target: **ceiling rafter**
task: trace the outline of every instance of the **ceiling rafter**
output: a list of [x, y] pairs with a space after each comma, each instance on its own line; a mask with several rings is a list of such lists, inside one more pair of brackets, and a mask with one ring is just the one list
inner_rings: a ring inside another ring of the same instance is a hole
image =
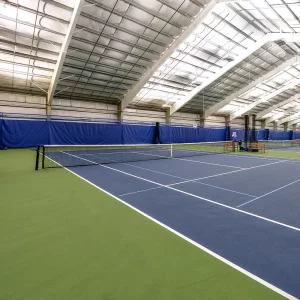
[[58, 58], [53, 74], [50, 84], [47, 96], [47, 109], [49, 109], [51, 105], [60, 76], [63, 66], [65, 58], [66, 57], [68, 48], [78, 20], [80, 15], [81, 10], [85, 2], [85, 0], [77, 0], [77, 2], [74, 8], [73, 12], [67, 31], [64, 42], [62, 44]]
[[300, 98], [300, 93], [297, 94], [283, 101], [278, 103], [278, 104], [271, 106], [268, 108], [262, 111], [257, 114], [257, 119], [263, 119], [270, 113], [275, 110], [296, 100]]
[[288, 127], [292, 127], [291, 126], [296, 124], [300, 124], [300, 118], [293, 120], [289, 122], [288, 123]]
[[294, 106], [296, 107], [289, 108], [287, 109], [282, 112], [276, 114], [266, 119], [265, 123], [268, 124], [273, 122], [279, 120], [295, 110], [295, 109], [299, 109], [300, 107], [300, 106]]
[[211, 107], [204, 112], [204, 119], [205, 119], [212, 115], [235, 99], [244, 94], [248, 91], [254, 88], [258, 85], [264, 82], [275, 75], [282, 71], [288, 67], [298, 62], [300, 62], [300, 56], [296, 56], [284, 62], [280, 65], [276, 67], [271, 71], [261, 77], [258, 78], [252, 82], [236, 92], [233, 93]]
[[229, 71], [237, 65], [247, 58], [256, 51], [263, 47], [263, 46], [269, 42], [273, 42], [283, 40], [287, 43], [300, 42], [300, 34], [288, 33], [271, 33], [264, 36], [264, 37], [255, 43], [250, 47], [241, 55], [235, 60], [229, 63], [214, 75], [201, 85], [197, 87], [180, 100], [173, 104], [170, 110], [170, 114], [173, 114], [190, 101], [199, 93], [211, 84]]
[[206, 16], [210, 14], [218, 3], [233, 2], [233, 0], [210, 0], [207, 4], [194, 20], [182, 33], [164, 53], [154, 65], [151, 69], [147, 71], [141, 79], [122, 101], [121, 104], [121, 110], [123, 110], [133, 101], [136, 96], [144, 86], [150, 79], [154, 74], [171, 56], [178, 48], [182, 42], [190, 36], [198, 26], [202, 23]]
[[300, 116], [300, 112], [296, 112], [298, 113], [295, 113], [291, 115], [279, 120], [278, 123], [280, 125], [285, 123], [290, 122], [296, 119]]
[[300, 84], [300, 80], [299, 78], [297, 79], [293, 79], [290, 83], [285, 85], [279, 89], [277, 89], [273, 92], [272, 92], [267, 95], [260, 98], [254, 102], [248, 105], [247, 105], [236, 111], [231, 114], [230, 113], [229, 120], [231, 121], [238, 117], [242, 116], [244, 114], [255, 107], [256, 106], [262, 103], [268, 102], [268, 101], [286, 91], [290, 89], [296, 88], [296, 86]]

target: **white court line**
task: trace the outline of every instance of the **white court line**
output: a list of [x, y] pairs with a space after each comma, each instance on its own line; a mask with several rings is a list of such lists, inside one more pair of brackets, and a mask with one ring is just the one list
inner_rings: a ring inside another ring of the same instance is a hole
[[[253, 216], [260, 219], [291, 229], [295, 230], [300, 232], [300, 228], [294, 227], [293, 226], [270, 219], [261, 216], [245, 211], [226, 205], [209, 199], [192, 194], [175, 188], [171, 187], [168, 185], [164, 185], [160, 183], [140, 177], [108, 166], [104, 165], [97, 165], [100, 167], [106, 168], [138, 179], [163, 187], [194, 197], [217, 205], [220, 206], [228, 208], [235, 211], [240, 212], [247, 215]], [[62, 151], [62, 153], [64, 153], [68, 155], [73, 156], [80, 159], [85, 160], [91, 163], [95, 163], [95, 162], [76, 156]]]
[[[170, 174], [157, 171], [142, 167], [138, 166], [128, 163], [118, 163], [121, 164], [128, 165], [133, 167], [152, 172], [180, 179], [187, 181], [189, 179]], [[217, 189], [225, 190], [230, 192], [248, 196], [254, 198], [258, 196], [251, 195], [244, 193], [236, 191], [229, 189], [224, 188], [213, 185], [207, 184], [200, 182], [196, 181], [199, 179], [194, 179], [190, 181], [192, 182], [193, 180], [195, 183], [205, 185], [216, 188]], [[147, 191], [148, 190], [140, 190], [142, 191], [133, 192], [135, 193]], [[103, 157], [96, 155], [92, 155], [98, 158], [102, 158]], [[111, 162], [115, 162], [117, 163], [119, 162], [109, 159]], [[172, 185], [181, 184], [179, 183], [175, 183]], [[123, 195], [118, 195], [121, 196], [125, 196]]]
[[246, 202], [236, 207], [238, 208], [246, 205], [257, 200], [262, 198], [275, 192], [285, 188], [296, 183], [300, 181], [300, 179], [297, 180], [286, 185], [272, 191], [256, 198]]
[[164, 187], [158, 186], [160, 187], [157, 187], [146, 189], [133, 192], [122, 194], [117, 196], [120, 197], [130, 195], [131, 195], [144, 192], [158, 189], [162, 189]]
[[252, 156], [248, 154], [243, 155], [233, 154], [227, 153], [229, 154], [222, 153], [219, 155], [231, 156], [242, 159], [250, 159], [265, 160], [269, 160], [273, 161], [275, 160], [284, 162], [289, 163], [295, 162], [296, 163], [300, 163], [300, 159], [294, 158], [289, 158], [271, 157], [263, 157], [259, 156], [259, 157], [252, 155], [254, 156]]
[[242, 167], [231, 166], [227, 165], [212, 163], [200, 161], [196, 161], [191, 159], [180, 158], [174, 157], [173, 159], [181, 160], [185, 161], [189, 161], [202, 164], [206, 164], [218, 166], [226, 167], [230, 168], [243, 169]]
[[[233, 166], [217, 164], [214, 163], [204, 162], [190, 160], [190, 161], [199, 163], [204, 164], [219, 166], [221, 166], [231, 168], [236, 168], [241, 169], [243, 168]], [[164, 158], [169, 159], [170, 159], [187, 160], [188, 162], [188, 159], [184, 159], [175, 157], [162, 157], [158, 155], [155, 155], [147, 153], [135, 152], [131, 152], [133, 153], [137, 153], [139, 154], [152, 156]], [[198, 157], [204, 156], [205, 155], [194, 155]], [[215, 154], [218, 155], [219, 155], [219, 153]], [[192, 156], [187, 156], [190, 157], [194, 157]], [[209, 153], [208, 155], [210, 155]]]
[[280, 163], [282, 163], [285, 161], [278, 161], [273, 163], [267, 164], [266, 164], [258, 166], [247, 168], [242, 169], [228, 172], [208, 176], [199, 178], [192, 180], [183, 181], [175, 184], [171, 184], [167, 186], [171, 186], [175, 185], [189, 182], [193, 181], [197, 181], [210, 178], [217, 177], [229, 174], [245, 171], [257, 168], [263, 167]]
[[213, 187], [217, 189], [219, 189], [235, 193], [243, 195], [250, 197], [256, 197], [256, 196], [240, 192], [229, 189], [224, 188], [216, 186], [201, 182], [197, 181], [194, 182], [199, 184], [208, 186]]
[[231, 156], [236, 157], [242, 159], [250, 159], [254, 160], [252, 159], [263, 160], [273, 160], [271, 161], [276, 160], [286, 160], [282, 158], [273, 157], [275, 158], [271, 157], [263, 157], [259, 156], [259, 157], [252, 155], [254, 156], [252, 156], [248, 154], [242, 155], [244, 154], [238, 154], [224, 153], [219, 154], [223, 156], [225, 155], [226, 156]]
[[[55, 161], [49, 158], [51, 160], [61, 166], [66, 170], [93, 186], [99, 190], [110, 196], [128, 207], [142, 215], [157, 224], [171, 232], [181, 238], [200, 249], [233, 268], [252, 279], [263, 285], [286, 298], [290, 300], [300, 300], [295, 297], [282, 290], [268, 282], [237, 265], [230, 261], [207, 248], [182, 234], [161, 222], [138, 209], [105, 190], [81, 176], [77, 174], [69, 169], [64, 167]], [[233, 208], [232, 209], [251, 215], [252, 214]], [[263, 217], [259, 217], [263, 219]]]

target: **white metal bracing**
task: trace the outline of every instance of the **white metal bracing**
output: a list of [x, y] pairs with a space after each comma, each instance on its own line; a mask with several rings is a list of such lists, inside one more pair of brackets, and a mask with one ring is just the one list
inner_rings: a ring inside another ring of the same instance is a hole
[[296, 112], [298, 113], [295, 113], [289, 116], [279, 120], [278, 123], [279, 125], [280, 123], [280, 125], [285, 123], [290, 122], [298, 118], [299, 118], [300, 114], [300, 112]]
[[265, 119], [265, 122], [266, 124], [271, 123], [275, 121], [279, 124], [282, 124], [286, 122], [287, 121], [280, 122], [282, 121], [281, 119], [292, 114], [296, 111], [300, 109], [300, 105], [296, 105], [288, 109], [281, 111], [283, 112], [276, 113], [272, 116]]
[[298, 87], [296, 86], [300, 84], [300, 79], [294, 79], [296, 80], [291, 80], [293, 81], [289, 83], [269, 94], [260, 98], [252, 103], [246, 106], [245, 106], [238, 110], [232, 113], [229, 118], [231, 120], [230, 121], [244, 114], [249, 111], [256, 106], [262, 103], [268, 102], [269, 101], [273, 98], [288, 90], [292, 89], [296, 89]]
[[54, 70], [47, 95], [47, 106], [51, 105], [51, 103], [55, 94], [55, 92], [61, 73], [70, 43], [80, 15], [81, 11], [82, 8], [85, 2], [85, 0], [76, 0], [76, 2], [70, 22], [68, 26], [63, 44], [62, 44]]
[[296, 118], [298, 119], [293, 120], [288, 123], [288, 127], [290, 127], [295, 124], [300, 124], [300, 118]]
[[218, 79], [227, 72], [229, 71], [248, 57], [267, 43], [282, 40], [286, 41], [287, 43], [296, 42], [300, 42], [300, 34], [281, 33], [277, 34], [276, 33], [272, 33], [266, 35], [250, 47], [235, 60], [230, 63], [223, 68], [213, 76], [205, 82], [202, 86], [197, 87], [187, 94], [184, 98], [177, 102], [172, 106], [170, 111], [171, 115], [173, 114], [192, 99], [195, 96], [201, 92], [205, 88]]
[[273, 105], [262, 111], [257, 114], [257, 119], [264, 119], [267, 115], [273, 111], [274, 111], [283, 106], [291, 103], [299, 99], [300, 99], [300, 93], [299, 93], [295, 95], [283, 101], [282, 101], [275, 105]]
[[208, 109], [204, 112], [204, 119], [205, 119], [212, 115], [228, 104], [235, 99], [244, 94], [248, 91], [251, 90], [260, 84], [268, 80], [268, 79], [281, 72], [288, 67], [298, 62], [300, 62], [300, 58], [299, 56], [295, 56], [282, 63], [269, 72], [260, 77], [259, 77], [248, 85], [244, 87], [238, 91], [228, 96], [223, 100], [217, 103]]

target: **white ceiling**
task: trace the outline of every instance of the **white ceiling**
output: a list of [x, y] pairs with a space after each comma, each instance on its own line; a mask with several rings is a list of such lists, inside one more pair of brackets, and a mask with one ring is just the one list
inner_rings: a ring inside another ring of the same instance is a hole
[[[73, 33], [68, 37], [68, 29], [72, 22], [72, 15], [79, 1], [65, 0], [20, 0], [0, 1], [0, 90], [43, 95], [48, 95], [50, 83], [56, 80], [57, 84], [54, 94], [62, 98], [118, 104], [132, 108], [179, 111], [215, 115], [238, 117], [244, 114], [258, 114], [273, 105], [275, 109], [262, 118], [294, 116], [299, 108], [298, 90], [300, 75], [300, 66], [297, 58], [300, 53], [300, 0], [258, 0], [244, 1], [186, 0], [90, 0], [84, 2]], [[65, 58], [61, 59], [61, 52], [64, 44], [69, 37], [69, 44]], [[265, 44], [260, 44], [269, 34], [278, 34], [280, 38], [268, 40]], [[55, 66], [62, 65], [62, 72], [54, 72]], [[295, 96], [288, 104], [281, 106], [280, 103]], [[289, 32], [293, 37], [284, 38]]]

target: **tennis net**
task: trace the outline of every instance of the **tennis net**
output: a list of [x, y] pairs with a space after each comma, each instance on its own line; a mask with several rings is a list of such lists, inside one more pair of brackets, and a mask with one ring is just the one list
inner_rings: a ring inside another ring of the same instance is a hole
[[228, 147], [228, 142], [209, 142], [207, 143], [166, 144], [129, 145], [45, 145], [37, 147], [36, 166], [36, 170], [48, 168], [67, 167], [85, 166], [118, 163], [126, 163], [131, 162], [164, 159], [187, 157], [207, 155], [220, 154], [234, 151], [234, 147]]
[[300, 140], [263, 140], [259, 142], [265, 143], [266, 149], [285, 149], [289, 148], [300, 147]]

